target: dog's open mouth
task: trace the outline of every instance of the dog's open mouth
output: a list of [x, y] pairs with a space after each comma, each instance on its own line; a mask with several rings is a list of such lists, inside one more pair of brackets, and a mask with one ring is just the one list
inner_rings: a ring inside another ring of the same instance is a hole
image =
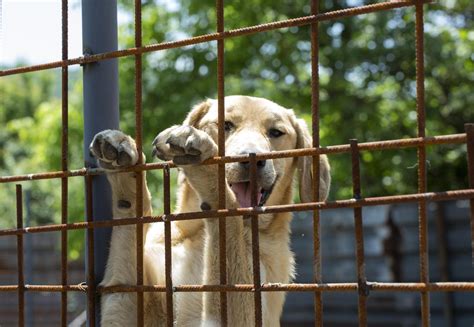
[[[242, 182], [233, 183], [229, 184], [229, 185], [234, 193], [238, 202], [242, 208], [247, 207], [251, 207], [251, 199], [252, 193], [251, 195], [250, 181]], [[263, 206], [268, 199], [271, 194], [273, 186], [268, 189], [265, 189], [261, 187], [258, 187], [257, 192], [257, 200], [258, 206]]]

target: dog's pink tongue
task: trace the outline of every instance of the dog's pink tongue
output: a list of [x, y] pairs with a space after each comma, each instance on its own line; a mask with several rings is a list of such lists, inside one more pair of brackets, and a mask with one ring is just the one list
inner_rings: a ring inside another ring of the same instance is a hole
[[[239, 202], [241, 208], [242, 207], [251, 207], [251, 196], [250, 183], [248, 182], [239, 182], [241, 183], [236, 183], [232, 184], [231, 188], [235, 194], [238, 202]], [[257, 203], [259, 203], [262, 195], [260, 191], [257, 194]]]

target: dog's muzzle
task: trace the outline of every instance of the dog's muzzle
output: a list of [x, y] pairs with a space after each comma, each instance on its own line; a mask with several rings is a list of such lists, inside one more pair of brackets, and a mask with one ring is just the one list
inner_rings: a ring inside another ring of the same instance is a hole
[[[226, 166], [226, 175], [229, 185], [234, 193], [238, 202], [241, 207], [251, 207], [252, 199], [252, 193], [250, 185], [250, 163], [247, 161], [230, 164]], [[272, 160], [260, 160], [256, 162], [257, 174], [256, 178], [257, 188], [257, 206], [263, 206], [270, 196], [276, 180], [276, 174]], [[253, 151], [246, 151], [245, 152], [241, 152], [238, 154], [247, 154]]]

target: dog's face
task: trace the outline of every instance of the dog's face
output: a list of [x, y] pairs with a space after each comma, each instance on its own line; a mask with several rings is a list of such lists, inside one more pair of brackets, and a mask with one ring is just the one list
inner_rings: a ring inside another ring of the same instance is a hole
[[[309, 133], [304, 122], [296, 118], [292, 110], [286, 109], [273, 102], [265, 99], [245, 96], [230, 96], [225, 98], [225, 121], [226, 155], [238, 155], [268, 152], [302, 148], [311, 146]], [[279, 204], [284, 196], [288, 196], [288, 187], [291, 186], [294, 169], [299, 160], [300, 184], [306, 193], [311, 194], [311, 158], [282, 158], [257, 161], [257, 171], [258, 205], [264, 205]], [[237, 162], [226, 164], [226, 178], [241, 207], [251, 207], [250, 176], [250, 162]], [[208, 100], [194, 108], [187, 118], [185, 124], [192, 125], [208, 133], [217, 142], [218, 126], [218, 106], [216, 100]], [[321, 176], [325, 178], [322, 197], [326, 198], [329, 182], [328, 178], [329, 174], [327, 160], [324, 157]]]

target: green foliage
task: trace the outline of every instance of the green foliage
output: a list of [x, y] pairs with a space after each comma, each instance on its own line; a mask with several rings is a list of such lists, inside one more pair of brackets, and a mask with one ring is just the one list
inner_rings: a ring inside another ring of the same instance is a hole
[[[13, 76], [0, 79], [0, 89], [5, 96], [0, 103], [1, 123], [3, 127], [0, 133], [1, 154], [0, 175], [16, 175], [39, 172], [56, 171], [61, 170], [61, 102], [56, 91], [60, 80], [60, 75], [48, 71], [37, 73]], [[60, 216], [61, 184], [60, 180], [44, 180], [22, 183], [25, 192], [30, 194], [29, 208], [31, 225], [40, 225], [60, 222]], [[69, 127], [69, 169], [76, 169], [83, 166], [82, 149], [82, 128], [83, 124], [82, 109], [82, 85], [77, 72], [73, 72], [71, 78], [71, 84], [68, 113]], [[83, 221], [84, 211], [83, 206], [84, 200], [82, 180], [77, 178], [73, 178], [68, 180], [69, 188], [68, 222]], [[0, 187], [0, 198], [5, 199], [0, 202], [1, 217], [0, 228], [11, 227], [16, 223], [15, 185], [3, 184]], [[70, 249], [69, 254], [71, 258], [78, 258], [84, 239], [76, 233], [70, 236]]]
[[[353, 137], [363, 142], [416, 136], [417, 127], [416, 120], [414, 7], [320, 23], [320, 132], [322, 145], [344, 144]], [[427, 136], [463, 132], [463, 123], [474, 121], [474, 110], [467, 110], [474, 99], [472, 85], [474, 73], [473, 57], [474, 39], [472, 18], [474, 9], [468, 1], [447, 1], [425, 6], [425, 55]], [[225, 94], [242, 94], [266, 97], [295, 110], [310, 122], [311, 94], [311, 58], [310, 27], [306, 25], [225, 40]], [[191, 105], [206, 97], [216, 97], [216, 41], [203, 44], [144, 55], [144, 88], [143, 93], [146, 142], [150, 141], [159, 131], [182, 120]], [[201, 1], [183, 0], [174, 11], [166, 2], [145, 1], [143, 11], [143, 44], [175, 40], [180, 38], [214, 32], [216, 21], [213, 1]], [[362, 153], [364, 194], [368, 196], [416, 192], [416, 149]], [[225, 4], [225, 29], [236, 28], [306, 15], [311, 12], [307, 1], [278, 1], [260, 0], [251, 2], [235, 1]], [[430, 190], [466, 187], [466, 166], [463, 160], [465, 151], [463, 147], [432, 147], [428, 153]], [[134, 66], [132, 58], [123, 60], [120, 67], [121, 85], [121, 111], [128, 128], [133, 131], [133, 97]], [[349, 177], [350, 163], [344, 155], [330, 157], [333, 167], [333, 181], [332, 198], [350, 197], [352, 192]], [[321, 11], [335, 10], [362, 3], [361, 0], [346, 1], [323, 1]], [[133, 23], [121, 28], [122, 47], [133, 47]], [[123, 8], [133, 11], [128, 1]]]
[[[322, 146], [348, 143], [348, 139], [355, 138], [362, 142], [417, 136], [416, 111], [414, 29], [414, 8], [404, 8], [396, 10], [321, 23], [319, 28], [320, 118], [320, 133]], [[472, 88], [474, 76], [474, 9], [468, 0], [457, 1], [447, 0], [425, 6], [425, 71], [427, 135], [438, 135], [464, 132], [463, 123], [474, 122], [474, 93]], [[293, 109], [310, 123], [311, 119], [311, 57], [310, 26], [303, 26], [227, 39], [225, 43], [225, 94], [241, 94], [265, 97]], [[57, 70], [0, 78], [0, 167], [0, 174], [7, 175], [60, 170], [60, 75]], [[145, 152], [149, 152], [149, 145], [157, 133], [173, 124], [180, 123], [191, 106], [207, 97], [216, 97], [216, 41], [203, 44], [145, 54], [143, 62], [143, 123]], [[215, 32], [216, 21], [214, 1], [183, 0], [178, 3], [161, 0], [143, 0], [143, 44], [151, 44]], [[362, 152], [362, 179], [364, 196], [377, 196], [415, 192], [417, 187], [416, 168], [416, 148], [388, 151]], [[238, 0], [225, 4], [225, 29], [232, 29], [311, 14], [308, 2], [301, 0], [283, 1], [255, 0], [250, 3]], [[431, 192], [466, 187], [465, 146], [438, 146], [428, 148], [428, 187]], [[36, 225], [60, 220], [60, 181], [44, 181], [23, 183], [32, 193], [32, 213]], [[80, 74], [70, 68], [69, 145], [70, 169], [82, 167], [82, 94]], [[134, 112], [134, 57], [119, 59], [121, 127], [133, 136], [135, 123]], [[331, 199], [351, 198], [350, 158], [347, 154], [330, 156], [333, 179]], [[83, 220], [83, 180], [73, 177], [70, 181], [69, 221]], [[14, 186], [1, 184], [0, 227], [12, 226], [14, 219]], [[134, 27], [132, 22], [120, 26], [120, 48], [134, 47]], [[359, 0], [333, 1], [322, 1], [322, 12], [344, 8], [363, 3]], [[153, 194], [161, 194], [161, 172], [153, 172], [149, 174]], [[80, 235], [71, 239], [71, 258], [79, 255], [82, 239]], [[133, 2], [121, 1], [121, 10], [133, 16]], [[160, 196], [154, 196], [155, 212], [161, 211]]]

